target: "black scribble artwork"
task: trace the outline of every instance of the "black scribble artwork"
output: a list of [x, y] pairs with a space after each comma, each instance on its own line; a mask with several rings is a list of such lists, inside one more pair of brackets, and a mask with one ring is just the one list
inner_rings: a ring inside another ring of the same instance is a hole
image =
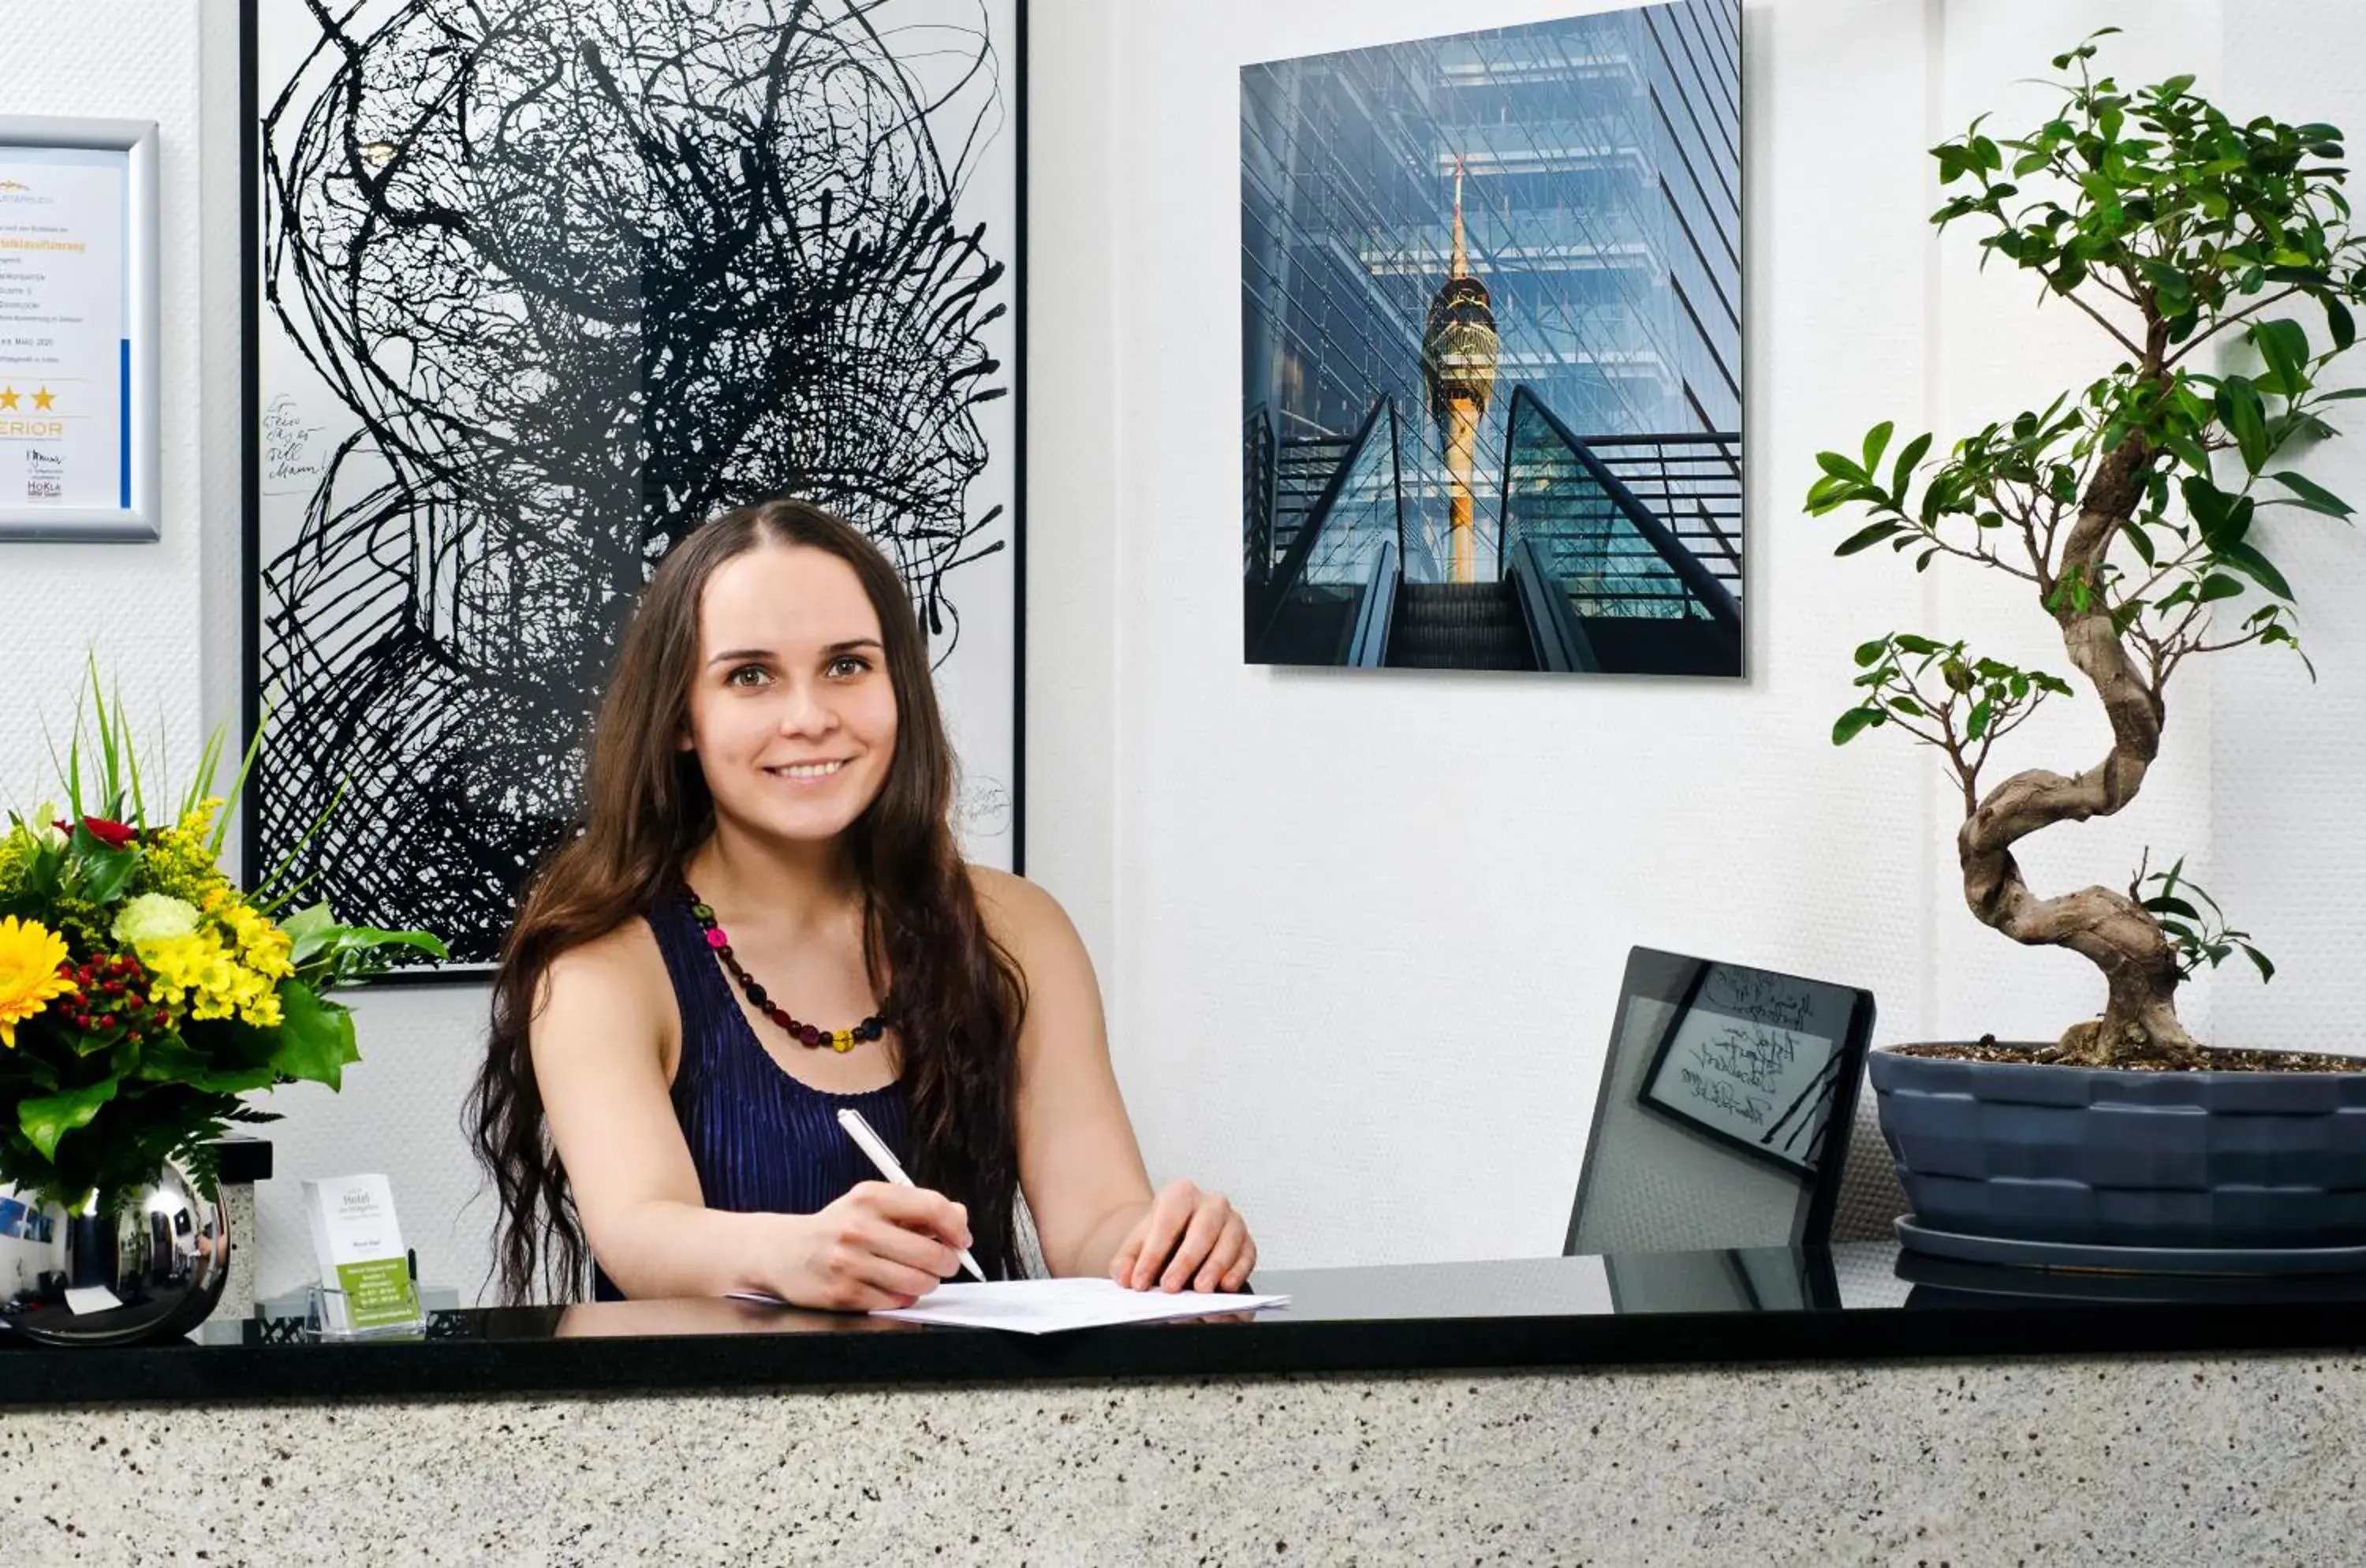
[[[1803, 1088], [1759, 1141], [1763, 1144], [1792, 1155], [1810, 1169], [1818, 1164], [1830, 1118], [1831, 1102], [1838, 1082], [1840, 1062], [1838, 1056], [1828, 1057], [1809, 1084]], [[1799, 1147], [1802, 1137], [1808, 1141], [1804, 1151]]]
[[[434, 929], [463, 964], [494, 958], [522, 878], [571, 827], [587, 727], [633, 598], [676, 535], [721, 506], [783, 491], [809, 497], [863, 525], [902, 568], [941, 662], [959, 639], [961, 569], [1007, 543], [1001, 506], [973, 507], [969, 491], [989, 460], [976, 411], [1008, 389], [983, 333], [1006, 311], [1005, 236], [955, 220], [958, 201], [1008, 113], [984, 3], [839, 0], [313, 0], [276, 8], [319, 41], [288, 80], [262, 86], [262, 321], [287, 334], [358, 423], [287, 482], [310, 487], [299, 534], [261, 564], [259, 685], [267, 709], [249, 829], [252, 863], [267, 868], [286, 855], [346, 920]], [[344, 800], [315, 838], [296, 847], [343, 785]]]
[[1783, 977], [1763, 972], [1714, 964], [1704, 977], [1700, 1005], [1716, 1011], [1786, 1030], [1807, 1029], [1815, 1006], [1814, 998], [1789, 986]]

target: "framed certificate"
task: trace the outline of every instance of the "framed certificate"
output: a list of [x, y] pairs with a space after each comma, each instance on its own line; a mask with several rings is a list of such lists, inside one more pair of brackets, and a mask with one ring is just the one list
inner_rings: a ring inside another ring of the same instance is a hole
[[157, 130], [149, 121], [0, 116], [0, 539], [148, 542], [157, 535]]

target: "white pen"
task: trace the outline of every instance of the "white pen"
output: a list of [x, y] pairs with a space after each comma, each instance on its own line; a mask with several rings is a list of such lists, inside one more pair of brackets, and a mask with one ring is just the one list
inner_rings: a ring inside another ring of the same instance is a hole
[[[853, 1142], [878, 1169], [884, 1179], [894, 1184], [909, 1187], [917, 1185], [903, 1169], [887, 1146], [859, 1111], [848, 1106], [837, 1111], [837, 1120]], [[959, 1250], [960, 1260], [968, 1272], [981, 1282], [986, 1282], [986, 1276], [967, 1248]]]

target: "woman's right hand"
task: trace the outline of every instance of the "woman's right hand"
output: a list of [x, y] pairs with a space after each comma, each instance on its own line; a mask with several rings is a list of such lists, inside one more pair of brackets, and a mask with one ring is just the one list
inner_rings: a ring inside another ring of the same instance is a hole
[[771, 1292], [794, 1305], [841, 1311], [867, 1311], [907, 1307], [961, 1269], [958, 1249], [971, 1245], [964, 1207], [928, 1189], [866, 1180], [814, 1215], [791, 1216], [795, 1237]]

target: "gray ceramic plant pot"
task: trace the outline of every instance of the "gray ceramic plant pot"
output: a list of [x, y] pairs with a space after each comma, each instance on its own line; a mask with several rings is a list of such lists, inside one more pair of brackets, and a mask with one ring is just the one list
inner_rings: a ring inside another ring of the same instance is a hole
[[1868, 1057], [1881, 1127], [1918, 1225], [1957, 1235], [2116, 1247], [2181, 1248], [2293, 1248], [2366, 1245], [2366, 1073], [2150, 1072], [1912, 1057], [1884, 1047]]

